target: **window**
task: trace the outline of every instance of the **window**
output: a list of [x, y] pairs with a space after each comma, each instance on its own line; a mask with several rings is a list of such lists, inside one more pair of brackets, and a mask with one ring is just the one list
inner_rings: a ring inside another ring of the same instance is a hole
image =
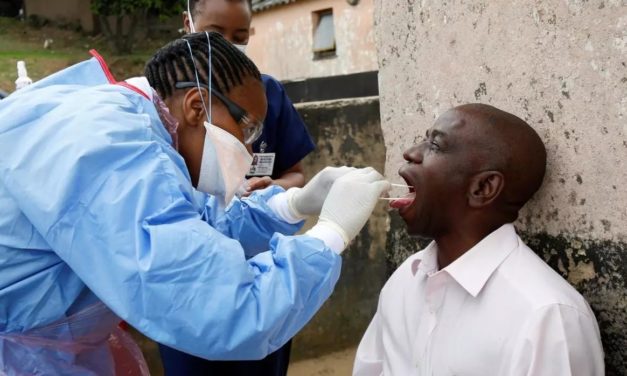
[[332, 9], [322, 10], [323, 11], [314, 12], [313, 17], [314, 24], [313, 41], [313, 47], [314, 59], [318, 59], [336, 56], [336, 44], [335, 37], [333, 13]]

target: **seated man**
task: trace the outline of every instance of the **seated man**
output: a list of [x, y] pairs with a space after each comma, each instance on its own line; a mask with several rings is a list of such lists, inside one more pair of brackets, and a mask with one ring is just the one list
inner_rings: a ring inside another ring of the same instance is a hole
[[427, 248], [406, 260], [391, 277], [381, 292], [378, 309], [358, 348], [353, 375], [551, 375], [604, 375], [603, 352], [598, 327], [593, 313], [581, 295], [528, 248], [517, 235], [513, 224], [519, 211], [540, 187], [545, 173], [546, 153], [542, 140], [532, 128], [518, 117], [487, 105], [471, 104], [457, 107], [443, 114], [428, 131], [424, 140], [403, 153], [407, 163], [398, 172], [412, 188], [408, 197], [392, 202], [391, 206], [398, 209], [410, 233], [435, 239]]

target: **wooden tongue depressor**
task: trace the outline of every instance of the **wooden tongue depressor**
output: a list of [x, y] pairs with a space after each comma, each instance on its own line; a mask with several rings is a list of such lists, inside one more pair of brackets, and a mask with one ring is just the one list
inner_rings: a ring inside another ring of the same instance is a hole
[[[400, 197], [381, 197], [378, 199], [388, 201], [392, 201], [397, 200], [402, 198]], [[414, 187], [403, 184], [399, 184], [391, 183], [391, 186], [395, 187], [406, 188], [412, 188]]]

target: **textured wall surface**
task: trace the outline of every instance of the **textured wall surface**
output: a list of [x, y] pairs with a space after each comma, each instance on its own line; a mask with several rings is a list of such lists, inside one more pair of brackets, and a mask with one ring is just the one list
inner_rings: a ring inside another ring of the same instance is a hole
[[[627, 170], [627, 2], [618, 0], [479, 1], [463, 0], [454, 1], [375, 0], [376, 37], [379, 56], [382, 127], [387, 150], [386, 175], [392, 179], [400, 179], [395, 173], [402, 161], [402, 152], [429, 128], [437, 116], [449, 108], [462, 103], [479, 102], [491, 104], [520, 116], [536, 129], [545, 142], [549, 153], [548, 172], [543, 188], [523, 212], [516, 225], [525, 239], [545, 260], [579, 289], [592, 305], [601, 328], [609, 375], [627, 374]], [[403, 222], [392, 214], [388, 259], [391, 268], [419, 249], [418, 241], [405, 236]]]
[[[288, 80], [339, 75], [377, 70], [377, 60], [373, 24], [374, 0], [362, 0], [355, 6], [351, 6], [344, 0], [301, 0], [296, 2], [276, 7], [254, 14], [252, 26], [255, 34], [251, 36], [247, 53], [258, 66], [261, 71], [282, 80]], [[318, 60], [313, 59], [312, 46], [314, 23], [312, 12], [333, 8], [336, 43], [336, 56]]]
[[57, 22], [78, 22], [85, 31], [93, 31], [94, 27], [94, 18], [91, 12], [90, 6], [90, 2], [78, 0], [71, 0], [55, 1], [53, 7], [50, 0], [24, 0], [24, 5], [27, 16], [34, 15], [47, 19], [51, 19]]
[[[366, 329], [376, 309], [379, 292], [386, 279], [386, 265], [385, 252], [388, 218], [385, 205], [379, 205], [368, 223], [357, 238], [343, 254], [342, 273], [333, 294], [323, 307], [295, 339], [293, 347], [293, 359], [309, 358], [357, 345]], [[354, 99], [298, 104], [297, 108], [308, 126], [317, 146], [317, 150], [304, 160], [304, 167], [310, 175], [330, 165], [350, 165], [358, 167], [371, 166], [382, 172], [385, 160], [385, 149], [380, 124], [379, 101], [375, 96], [370, 98]], [[305, 228], [313, 225], [315, 221], [310, 221]]]

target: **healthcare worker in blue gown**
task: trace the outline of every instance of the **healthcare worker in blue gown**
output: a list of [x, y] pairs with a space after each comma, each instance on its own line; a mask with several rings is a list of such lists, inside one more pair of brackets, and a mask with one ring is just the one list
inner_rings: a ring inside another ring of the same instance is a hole
[[[0, 375], [86, 375], [147, 374], [140, 351], [116, 325], [121, 318], [154, 340], [190, 354], [214, 360], [260, 359], [279, 347], [301, 329], [331, 293], [340, 273], [340, 253], [362, 228], [388, 183], [374, 169], [326, 168], [302, 188], [269, 187], [244, 199], [234, 198], [252, 161], [248, 149], [259, 133], [266, 107], [260, 75], [253, 63], [217, 33], [199, 33], [175, 41], [163, 47], [147, 65], [146, 74], [155, 84], [151, 87], [145, 78], [116, 82], [99, 56], [64, 70], [15, 93], [0, 103], [0, 312]], [[293, 236], [307, 216], [320, 216], [316, 225], [304, 235]]]

